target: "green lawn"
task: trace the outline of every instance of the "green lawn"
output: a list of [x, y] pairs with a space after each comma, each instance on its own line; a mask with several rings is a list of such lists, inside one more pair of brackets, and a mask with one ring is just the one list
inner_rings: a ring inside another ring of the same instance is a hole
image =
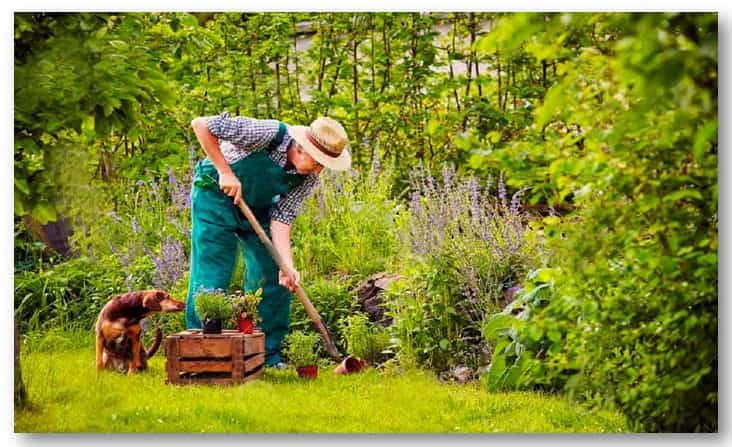
[[442, 384], [429, 374], [417, 371], [401, 373], [372, 370], [353, 376], [335, 376], [330, 368], [322, 371], [314, 382], [300, 379], [294, 371], [267, 371], [260, 380], [233, 387], [199, 386], [173, 386], [165, 384], [164, 356], [159, 354], [152, 358], [148, 372], [131, 377], [109, 372], [96, 376], [93, 348], [85, 349], [26, 353], [22, 358], [22, 369], [29, 396], [29, 405], [15, 410], [14, 428], [16, 432], [190, 432], [287, 433], [302, 432], [369, 433], [502, 432], [506, 433], [545, 432], [618, 432], [627, 430], [622, 415], [610, 412], [588, 412], [557, 397], [533, 393], [490, 393], [477, 384], [468, 385]]

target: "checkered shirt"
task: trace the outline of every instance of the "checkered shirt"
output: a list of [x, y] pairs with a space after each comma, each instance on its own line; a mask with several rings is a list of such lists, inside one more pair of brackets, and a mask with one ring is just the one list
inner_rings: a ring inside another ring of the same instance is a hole
[[[224, 157], [229, 164], [242, 160], [252, 153], [266, 148], [276, 136], [279, 128], [279, 120], [261, 120], [244, 117], [236, 117], [232, 118], [229, 112], [225, 112], [220, 115], [207, 118], [207, 126], [210, 132], [219, 139], [219, 144]], [[281, 197], [270, 210], [270, 218], [290, 226], [300, 212], [303, 201], [313, 190], [320, 181], [317, 174], [308, 174], [301, 185], [297, 186]], [[283, 139], [278, 146], [269, 153], [269, 158], [284, 169], [287, 161], [287, 149], [293, 138], [286, 132]], [[285, 171], [290, 174], [296, 174], [294, 167]]]

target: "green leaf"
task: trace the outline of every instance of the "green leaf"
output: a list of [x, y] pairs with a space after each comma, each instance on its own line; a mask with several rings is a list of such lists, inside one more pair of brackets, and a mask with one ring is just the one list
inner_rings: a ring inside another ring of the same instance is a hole
[[447, 339], [444, 338], [440, 340], [439, 344], [440, 348], [444, 351], [447, 351], [449, 347], [450, 343]]
[[704, 153], [707, 149], [711, 141], [717, 141], [718, 118], [715, 119], [705, 124], [697, 133], [695, 137], [693, 148], [694, 157], [697, 162], [701, 164]]
[[44, 225], [50, 222], [55, 221], [56, 217], [56, 211], [53, 205], [52, 205], [46, 201], [43, 201], [36, 204], [33, 208], [31, 212], [31, 216], [41, 224]]
[[26, 196], [30, 196], [30, 189], [27, 180], [24, 178], [15, 176], [14, 180], [14, 184], [16, 191], [21, 193]]
[[702, 200], [703, 198], [701, 194], [698, 190], [692, 189], [686, 189], [673, 192], [664, 196], [663, 201], [666, 202], [674, 202], [683, 199], [688, 199], [686, 198]]

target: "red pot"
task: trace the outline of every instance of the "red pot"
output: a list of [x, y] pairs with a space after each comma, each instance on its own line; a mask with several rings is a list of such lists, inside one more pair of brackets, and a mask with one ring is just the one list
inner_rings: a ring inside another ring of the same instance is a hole
[[254, 330], [254, 324], [252, 320], [250, 319], [239, 319], [238, 322], [238, 331], [247, 334], [252, 334]]
[[310, 366], [300, 367], [297, 368], [297, 372], [300, 377], [313, 379], [317, 377], [318, 369], [317, 365], [308, 365]]
[[358, 373], [366, 367], [366, 363], [365, 361], [355, 357], [349, 356], [344, 359], [336, 368], [334, 371], [337, 374], [345, 374]]

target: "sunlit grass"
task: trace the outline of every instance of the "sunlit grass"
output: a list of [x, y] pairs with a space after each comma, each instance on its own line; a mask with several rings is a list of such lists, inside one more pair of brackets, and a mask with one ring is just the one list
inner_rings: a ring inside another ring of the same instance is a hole
[[622, 416], [611, 412], [589, 412], [558, 397], [532, 393], [490, 393], [478, 384], [462, 385], [440, 383], [430, 374], [418, 371], [403, 372], [369, 370], [361, 375], [335, 376], [331, 368], [321, 369], [317, 380], [309, 381], [299, 378], [293, 370], [279, 371], [268, 370], [260, 380], [232, 387], [204, 386], [174, 386], [165, 384], [165, 357], [159, 354], [151, 359], [149, 371], [131, 377], [109, 372], [96, 376], [93, 347], [80, 349], [35, 350], [22, 355], [22, 369], [29, 396], [29, 405], [15, 410], [15, 432], [149, 432], [350, 433], [504, 432], [616, 432], [628, 430]]

